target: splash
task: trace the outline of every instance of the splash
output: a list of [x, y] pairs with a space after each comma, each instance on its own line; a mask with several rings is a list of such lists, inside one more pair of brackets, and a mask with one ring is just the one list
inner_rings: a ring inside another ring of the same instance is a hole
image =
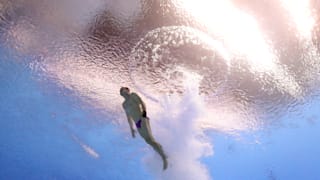
[[173, 96], [168, 96], [163, 99], [162, 103], [163, 107], [163, 111], [159, 112], [151, 122], [155, 133], [156, 139], [159, 138], [168, 156], [169, 167], [164, 173], [160, 170], [161, 164], [158, 163], [162, 161], [161, 160], [156, 153], [150, 153], [145, 156], [143, 161], [148, 170], [155, 174], [156, 179], [199, 179], [203, 180], [210, 179], [210, 175], [205, 165], [200, 162], [201, 158], [213, 154], [212, 146], [206, 137], [203, 131], [200, 127], [198, 121], [202, 114], [203, 105], [198, 90], [198, 84], [201, 77], [192, 73], [186, 75], [185, 84], [187, 91], [183, 97]]

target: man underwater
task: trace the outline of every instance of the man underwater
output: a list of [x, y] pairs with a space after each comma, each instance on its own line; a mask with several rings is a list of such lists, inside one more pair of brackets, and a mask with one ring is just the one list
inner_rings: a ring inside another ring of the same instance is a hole
[[146, 108], [145, 104], [139, 96], [135, 93], [134, 92], [130, 93], [130, 89], [127, 87], [121, 87], [120, 90], [120, 95], [124, 97], [125, 101], [122, 104], [123, 107], [126, 113], [131, 132], [133, 139], [135, 136], [135, 131], [133, 128], [133, 121], [135, 122], [136, 126], [137, 129], [139, 133], [149, 145], [151, 145], [156, 152], [160, 155], [163, 161], [163, 169], [164, 171], [167, 167], [168, 163], [167, 162], [167, 158], [163, 150], [161, 145], [157, 142], [155, 140], [152, 134], [150, 125], [149, 120], [146, 113]]

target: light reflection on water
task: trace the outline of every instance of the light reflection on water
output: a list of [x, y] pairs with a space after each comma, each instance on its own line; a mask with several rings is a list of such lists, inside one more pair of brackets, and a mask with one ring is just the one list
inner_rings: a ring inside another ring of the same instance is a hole
[[201, 123], [202, 127], [227, 132], [272, 127], [280, 123], [277, 119], [293, 112], [299, 112], [299, 108], [307, 103], [314, 96], [318, 96], [319, 75], [318, 26], [317, 22], [319, 13], [315, 3], [308, 5], [308, 1], [296, 1], [276, 0], [251, 3], [242, 0], [224, 1], [168, 1], [161, 3], [154, 1], [123, 0], [119, 1], [86, 0], [78, 1], [74, 0], [64, 1], [29, 1], [19, 0], [11, 1], [1, 0], [0, 5], [0, 42], [19, 56], [29, 56], [31, 60], [22, 63], [32, 69], [43, 83], [53, 81], [58, 86], [72, 91], [77, 97], [95, 108], [103, 110], [112, 121], [116, 121], [121, 111], [121, 98], [118, 94], [119, 87], [125, 85], [144, 95], [151, 112], [155, 114], [161, 106], [159, 102], [165, 95], [182, 96], [185, 92], [185, 70], [201, 77], [198, 87], [200, 96], [205, 100], [205, 112], [207, 116]]
[[[16, 50], [16, 54], [31, 55], [35, 57], [32, 62], [27, 62], [35, 71], [54, 80], [63, 87], [72, 90], [85, 99], [95, 103], [98, 107], [116, 111], [120, 102], [116, 89], [123, 85], [136, 88], [148, 97], [158, 98], [166, 93], [184, 93], [183, 74], [179, 68], [186, 68], [204, 77], [199, 86], [200, 92], [209, 105], [227, 107], [232, 104], [243, 114], [251, 114], [243, 111], [257, 111], [253, 114], [269, 115], [273, 119], [299, 104], [304, 104], [303, 99], [311, 94], [319, 68], [317, 47], [312, 43], [312, 35], [315, 24], [314, 12], [309, 6], [307, 1], [291, 3], [282, 0], [279, 7], [275, 1], [266, 5], [276, 7], [275, 15], [269, 17], [258, 10], [268, 2], [259, 4], [227, 1], [174, 1], [165, 3], [130, 1], [129, 5], [122, 1], [112, 1], [104, 2], [97, 0], [92, 3], [85, 1], [80, 5], [74, 1], [58, 2], [52, 4], [48, 2], [2, 1], [1, 6], [1, 40], [8, 46]], [[270, 25], [270, 21], [275, 21], [273, 25], [284, 22], [282, 29]], [[280, 20], [274, 20], [274, 16], [278, 16]], [[281, 45], [278, 41], [285, 41]]]
[[[314, 127], [319, 116], [306, 113], [309, 106], [314, 108], [319, 99], [319, 27], [319, 6], [316, 2], [276, 0], [252, 2], [242, 0], [224, 1], [182, 1], [178, 0], [162, 2], [154, 1], [124, 0], [116, 1], [90, 0], [47, 1], [1, 0], [0, 5], [0, 32], [1, 46], [8, 51], [1, 56], [16, 56], [17, 63], [32, 70], [35, 78], [44, 86], [53, 83], [59, 86], [54, 90], [44, 88], [44, 92], [60, 89], [61, 96], [73, 95], [85, 104], [84, 108], [101, 112], [105, 115], [101, 121], [114, 122], [121, 125], [125, 124], [121, 107], [122, 98], [118, 94], [119, 87], [124, 85], [144, 96], [153, 121], [153, 131], [170, 153], [176, 153], [177, 157], [176, 165], [186, 159], [201, 168], [197, 160], [212, 151], [211, 142], [196, 139], [206, 130], [215, 130], [209, 132], [221, 132], [234, 135], [272, 130], [282, 126], [287, 128], [293, 120], [306, 120]], [[70, 122], [66, 128], [73, 140], [98, 161], [105, 155], [95, 143], [86, 143], [78, 136], [84, 136], [76, 123]], [[186, 116], [197, 117], [197, 128], [193, 127], [193, 122]], [[191, 140], [195, 145], [186, 149], [184, 145]], [[182, 135], [179, 143], [173, 142], [178, 134]], [[1, 62], [12, 60], [4, 58]], [[164, 118], [170, 120], [162, 123]], [[181, 112], [187, 114], [180, 117]], [[191, 92], [187, 88], [194, 88]]]

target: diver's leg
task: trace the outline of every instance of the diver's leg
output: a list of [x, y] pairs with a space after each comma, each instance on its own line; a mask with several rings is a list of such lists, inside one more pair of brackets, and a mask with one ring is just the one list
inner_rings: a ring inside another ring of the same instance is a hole
[[165, 154], [163, 150], [161, 145], [157, 142], [155, 140], [152, 134], [151, 128], [150, 125], [148, 117], [147, 119], [146, 117], [143, 121], [143, 127], [144, 125], [143, 129], [145, 126], [146, 131], [146, 135], [148, 136], [144, 137], [147, 143], [151, 145], [162, 157], [166, 155]]
[[164, 164], [163, 165], [163, 169], [166, 169], [167, 167], [167, 158], [164, 152], [162, 147], [159, 143], [155, 141], [154, 137], [152, 135], [151, 129], [150, 127], [149, 120], [150, 119], [146, 118], [142, 120], [142, 126], [139, 130], [140, 135], [144, 138], [147, 143], [152, 146], [155, 151], [160, 155], [162, 159]]
[[152, 146], [155, 151], [160, 155], [163, 161], [163, 170], [165, 170], [166, 169], [168, 164], [167, 162], [167, 158], [163, 150], [162, 146], [153, 139], [147, 138], [145, 140], [148, 144]]

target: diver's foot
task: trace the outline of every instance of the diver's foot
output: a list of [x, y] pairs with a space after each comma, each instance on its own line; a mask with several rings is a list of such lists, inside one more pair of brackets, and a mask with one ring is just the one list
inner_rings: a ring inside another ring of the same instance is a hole
[[167, 169], [168, 165], [167, 158], [164, 158], [163, 161], [163, 171]]

